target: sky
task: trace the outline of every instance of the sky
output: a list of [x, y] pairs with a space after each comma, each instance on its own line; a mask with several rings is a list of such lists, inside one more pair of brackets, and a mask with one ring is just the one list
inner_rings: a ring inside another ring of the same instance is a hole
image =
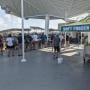
[[[20, 28], [21, 26], [21, 18], [8, 14], [4, 13], [6, 12], [0, 8], [0, 30], [3, 30], [11, 28]], [[28, 19], [30, 20], [25, 20], [25, 24], [24, 22], [25, 26], [23, 27], [27, 28], [30, 28], [30, 26], [35, 26], [43, 28], [45, 28], [45, 20], [35, 19]], [[66, 23], [64, 21], [59, 19], [60, 20], [50, 20], [50, 23], [49, 28], [58, 29], [58, 24], [61, 23]]]

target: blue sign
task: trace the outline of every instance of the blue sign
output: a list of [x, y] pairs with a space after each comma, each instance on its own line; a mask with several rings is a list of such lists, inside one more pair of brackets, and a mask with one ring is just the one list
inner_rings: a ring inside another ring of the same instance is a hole
[[79, 25], [67, 26], [62, 26], [61, 29], [62, 32], [75, 31], [83, 32], [87, 32], [90, 31], [90, 24], [86, 25]]

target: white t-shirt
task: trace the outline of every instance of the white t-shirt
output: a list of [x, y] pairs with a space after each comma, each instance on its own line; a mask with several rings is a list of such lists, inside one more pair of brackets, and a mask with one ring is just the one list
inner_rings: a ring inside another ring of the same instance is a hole
[[61, 34], [59, 37], [61, 41], [64, 39], [64, 38]]
[[7, 42], [7, 46], [13, 46], [13, 40], [15, 40], [11, 37], [7, 37], [6, 42]]
[[37, 35], [33, 35], [33, 41], [38, 41], [38, 36]]

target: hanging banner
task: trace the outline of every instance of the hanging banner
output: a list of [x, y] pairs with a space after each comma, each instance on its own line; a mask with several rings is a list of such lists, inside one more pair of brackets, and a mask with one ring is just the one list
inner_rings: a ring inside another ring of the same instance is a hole
[[86, 24], [88, 25], [76, 25], [66, 26], [62, 26], [61, 29], [62, 32], [74, 32], [72, 31], [76, 32], [78, 31], [79, 32], [89, 32], [90, 30], [90, 24]]

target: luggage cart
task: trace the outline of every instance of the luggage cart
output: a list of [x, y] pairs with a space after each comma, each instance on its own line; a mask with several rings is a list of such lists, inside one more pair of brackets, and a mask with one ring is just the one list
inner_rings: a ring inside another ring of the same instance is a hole
[[86, 61], [90, 60], [90, 45], [84, 47], [83, 56], [83, 61], [85, 65]]

